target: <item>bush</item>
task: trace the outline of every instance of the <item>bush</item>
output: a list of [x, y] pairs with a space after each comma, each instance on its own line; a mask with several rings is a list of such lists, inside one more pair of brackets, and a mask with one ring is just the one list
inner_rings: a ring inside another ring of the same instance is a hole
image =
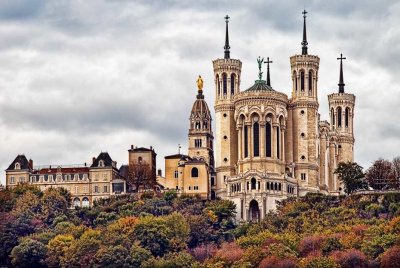
[[380, 261], [381, 268], [399, 268], [400, 266], [400, 246], [395, 246], [389, 249], [381, 255], [381, 263]]
[[347, 251], [337, 251], [333, 252], [331, 256], [335, 261], [335, 263], [339, 265], [342, 268], [364, 268], [368, 267], [368, 262], [367, 258], [364, 253], [358, 250], [354, 249], [351, 249]]
[[11, 261], [14, 267], [45, 267], [44, 263], [44, 259], [46, 255], [47, 251], [46, 247], [43, 243], [28, 238], [23, 240], [18, 246], [14, 247], [11, 253]]

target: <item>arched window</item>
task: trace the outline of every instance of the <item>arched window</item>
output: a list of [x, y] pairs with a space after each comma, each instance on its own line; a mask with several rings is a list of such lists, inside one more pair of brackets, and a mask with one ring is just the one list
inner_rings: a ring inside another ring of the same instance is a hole
[[335, 119], [334, 110], [332, 107], [331, 112], [331, 120], [332, 126], [335, 126]]
[[232, 73], [231, 76], [230, 85], [231, 91], [231, 95], [234, 95], [235, 93], [235, 76], [236, 78], [235, 74]]
[[277, 136], [276, 140], [277, 144], [276, 143], [277, 149], [277, 158], [280, 159], [280, 127], [277, 127], [276, 136]]
[[251, 180], [251, 190], [255, 190], [256, 188], [256, 180], [257, 179], [253, 178]]
[[310, 69], [308, 79], [308, 89], [310, 92], [311, 94], [312, 90], [313, 77], [313, 73]]
[[270, 157], [272, 156], [271, 141], [271, 126], [270, 122], [267, 122], [266, 125], [266, 157]]
[[89, 199], [86, 197], [85, 196], [82, 200], [82, 206], [85, 207], [89, 207]]
[[105, 165], [104, 160], [100, 160], [98, 164], [98, 167], [104, 167]]
[[75, 207], [79, 207], [80, 205], [80, 199], [77, 197], [75, 197], [73, 201], [73, 206]]
[[20, 163], [16, 162], [18, 163], [15, 163], [15, 169], [17, 170], [21, 169]]
[[267, 190], [270, 190], [270, 183], [268, 182], [267, 181], [266, 186]]
[[305, 89], [305, 84], [304, 86], [305, 80], [304, 73], [303, 69], [300, 73], [301, 90], [302, 91], [306, 90]]
[[258, 157], [259, 155], [259, 124], [260, 123], [256, 122], [253, 125], [253, 139], [254, 153], [254, 157]]
[[220, 95], [220, 83], [219, 76], [217, 73], [216, 79], [217, 87], [218, 95]]
[[342, 125], [342, 111], [341, 107], [338, 107], [337, 110], [337, 123], [338, 127], [341, 127]]
[[197, 179], [198, 175], [198, 169], [195, 167], [191, 169], [191, 177], [196, 177]]
[[297, 75], [296, 71], [294, 71], [293, 76], [295, 88], [296, 93], [298, 89], [298, 84]]
[[248, 125], [244, 126], [244, 157], [248, 157], [248, 126], [246, 126]]
[[350, 110], [348, 106], [345, 110], [345, 127], [348, 127], [349, 125], [349, 114]]
[[223, 84], [223, 94], [226, 95], [227, 93], [227, 74], [225, 73], [222, 74]]

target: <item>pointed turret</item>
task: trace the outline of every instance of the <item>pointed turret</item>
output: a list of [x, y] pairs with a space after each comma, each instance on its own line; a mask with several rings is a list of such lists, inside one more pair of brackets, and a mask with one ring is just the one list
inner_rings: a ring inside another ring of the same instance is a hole
[[227, 15], [225, 16], [226, 28], [225, 44], [224, 49], [224, 59], [230, 59], [230, 54], [229, 37], [229, 33], [228, 28], [229, 18], [231, 18]]
[[344, 55], [341, 54], [339, 59], [338, 57], [337, 60], [340, 60], [340, 73], [339, 82], [338, 87], [339, 85], [339, 93], [344, 93], [344, 87], [345, 85], [343, 77], [343, 65], [342, 61], [347, 58], [342, 56]]
[[302, 12], [304, 20], [303, 27], [303, 40], [301, 44], [302, 44], [302, 55], [307, 55], [308, 53], [308, 49], [307, 45], [308, 45], [307, 39], [306, 26], [306, 17], [307, 11], [305, 10]]

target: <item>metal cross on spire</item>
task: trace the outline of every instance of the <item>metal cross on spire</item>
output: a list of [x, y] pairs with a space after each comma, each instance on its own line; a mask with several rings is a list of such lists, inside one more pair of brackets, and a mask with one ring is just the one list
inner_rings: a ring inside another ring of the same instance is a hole
[[267, 85], [270, 86], [271, 86], [270, 79], [270, 68], [269, 64], [274, 62], [272, 61], [270, 61], [269, 57], [267, 57], [267, 61], [263, 62], [266, 63], [267, 63], [267, 78], [266, 82], [267, 80]]
[[301, 44], [302, 44], [302, 55], [307, 55], [308, 53], [308, 49], [307, 45], [308, 45], [307, 39], [306, 26], [306, 16], [307, 12], [304, 8], [304, 11], [302, 12], [304, 20], [303, 27], [303, 40]]
[[340, 56], [341, 57], [336, 59], [339, 60], [340, 60], [340, 70], [339, 85], [338, 83], [339, 89], [339, 93], [344, 93], [344, 87], [345, 85], [343, 77], [343, 65], [342, 61], [347, 58], [345, 56], [344, 58], [341, 52]]
[[226, 34], [225, 39], [224, 54], [224, 58], [226, 59], [230, 59], [230, 53], [229, 36], [228, 25], [230, 17], [227, 15], [223, 18], [225, 18], [226, 26]]

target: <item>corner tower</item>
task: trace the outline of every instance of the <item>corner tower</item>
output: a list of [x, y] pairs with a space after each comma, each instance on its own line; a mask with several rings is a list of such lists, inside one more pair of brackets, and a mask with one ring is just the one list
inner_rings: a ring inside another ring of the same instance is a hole
[[240, 90], [240, 79], [242, 63], [239, 59], [231, 59], [230, 55], [229, 34], [228, 23], [230, 22], [228, 14], [225, 18], [226, 28], [225, 35], [224, 58], [214, 60], [213, 64], [215, 84], [215, 107], [216, 133], [216, 180], [212, 187], [216, 194], [224, 197], [226, 189], [226, 179], [235, 173], [235, 168], [238, 158], [238, 150], [236, 130], [236, 124], [234, 118], [235, 109], [234, 106], [234, 97]]
[[310, 191], [318, 191], [318, 178], [319, 170], [318, 151], [317, 147], [318, 141], [318, 123], [319, 119], [318, 108], [318, 89], [317, 85], [319, 65], [320, 60], [318, 56], [308, 54], [308, 47], [306, 25], [306, 10], [303, 11], [303, 32], [302, 51], [301, 55], [295, 55], [290, 58], [292, 81], [292, 97], [289, 104], [288, 115], [288, 131], [286, 158], [288, 162], [293, 162], [295, 167], [294, 172], [299, 184], [300, 195]]
[[354, 141], [353, 125], [355, 98], [354, 94], [345, 93], [345, 85], [343, 77], [343, 60], [346, 59], [341, 53], [340, 58], [336, 58], [341, 61], [340, 62], [339, 82], [338, 87], [338, 93], [335, 93], [328, 95], [329, 109], [330, 113], [331, 127], [331, 133], [336, 134], [337, 140], [337, 146], [336, 151], [337, 159], [337, 163], [344, 162], [353, 161], [354, 155], [354, 150], [353, 148], [355, 140]]
[[198, 89], [198, 93], [195, 101], [192, 108], [189, 120], [190, 120], [189, 132], [188, 136], [189, 140], [189, 146], [188, 154], [190, 158], [201, 160], [207, 163], [212, 173], [214, 170], [213, 138], [212, 127], [212, 119], [210, 111], [204, 97], [202, 87], [203, 89], [203, 81], [200, 75], [197, 81]]

